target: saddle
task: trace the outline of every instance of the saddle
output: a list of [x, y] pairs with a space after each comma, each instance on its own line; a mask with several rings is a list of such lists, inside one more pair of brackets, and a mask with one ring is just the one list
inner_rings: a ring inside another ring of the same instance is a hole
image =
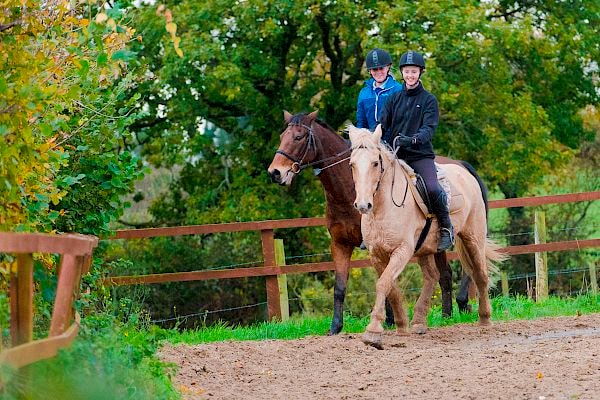
[[[449, 213], [451, 214], [459, 212], [464, 206], [464, 199], [462, 194], [453, 189], [452, 183], [450, 181], [447, 177], [445, 170], [437, 163], [435, 164], [439, 183], [442, 188], [446, 193], [448, 200]], [[424, 216], [427, 218], [432, 218], [436, 215], [433, 213], [430, 201], [423, 179], [413, 171], [413, 172], [409, 174], [413, 185], [409, 185], [412, 194]]]
[[[408, 185], [415, 200], [426, 220], [426, 223], [417, 241], [415, 248], [415, 252], [419, 250], [428, 235], [432, 221], [436, 217], [433, 212], [430, 200], [422, 177], [414, 172], [408, 171], [412, 184]], [[448, 201], [449, 215], [458, 212], [464, 207], [464, 199], [462, 194], [452, 190], [452, 184], [448, 178], [445, 171], [440, 165], [435, 163], [439, 183], [446, 193]]]

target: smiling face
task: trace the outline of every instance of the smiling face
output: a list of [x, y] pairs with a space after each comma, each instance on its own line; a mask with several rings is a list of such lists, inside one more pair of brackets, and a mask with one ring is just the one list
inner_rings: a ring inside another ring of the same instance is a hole
[[407, 88], [411, 89], [417, 86], [421, 73], [421, 68], [417, 66], [408, 65], [410, 66], [404, 66], [401, 71], [404, 80], [406, 84]]
[[377, 86], [379, 86], [384, 83], [387, 79], [388, 74], [391, 66], [387, 65], [388, 66], [373, 68], [369, 70], [369, 71], [371, 75], [375, 81]]

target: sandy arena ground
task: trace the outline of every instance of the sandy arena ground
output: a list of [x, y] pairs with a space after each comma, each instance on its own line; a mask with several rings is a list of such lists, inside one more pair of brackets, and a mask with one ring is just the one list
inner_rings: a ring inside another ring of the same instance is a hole
[[532, 321], [496, 322], [490, 327], [463, 325], [432, 329], [427, 334], [399, 336], [386, 330], [383, 351], [364, 345], [357, 334], [343, 334], [332, 337], [309, 337], [297, 340], [280, 340], [229, 342], [195, 345], [167, 345], [160, 352], [161, 359], [178, 365], [173, 381], [185, 399], [283, 399], [287, 400], [330, 399], [529, 399], [537, 400], [556, 399], [600, 399], [600, 313], [580, 316], [541, 319]]

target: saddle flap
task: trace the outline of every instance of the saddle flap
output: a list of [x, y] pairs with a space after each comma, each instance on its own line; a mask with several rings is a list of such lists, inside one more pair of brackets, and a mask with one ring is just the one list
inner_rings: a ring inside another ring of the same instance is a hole
[[[464, 199], [462, 194], [453, 186], [451, 181], [447, 177], [445, 170], [440, 165], [436, 163], [437, 174], [440, 185], [447, 195], [449, 204], [448, 205], [450, 214], [458, 212], [464, 207]], [[422, 194], [417, 183], [417, 176], [412, 174], [410, 188], [414, 198], [420, 209], [425, 217], [435, 217], [435, 214], [430, 210], [428, 208], [423, 198], [424, 193]]]

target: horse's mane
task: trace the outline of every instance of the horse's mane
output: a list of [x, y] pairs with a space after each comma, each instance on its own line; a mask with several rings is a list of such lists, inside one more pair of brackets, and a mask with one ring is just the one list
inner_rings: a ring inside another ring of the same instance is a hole
[[[371, 150], [377, 150], [391, 163], [397, 162], [409, 175], [414, 175], [414, 170], [403, 160], [397, 158], [393, 149], [386, 143], [382, 141], [375, 142], [372, 138], [372, 133], [365, 129], [362, 130], [365, 132], [361, 132], [352, 143], [352, 150], [359, 148], [365, 148]], [[358, 127], [353, 129], [359, 129]]]
[[[302, 112], [294, 115], [291, 120], [290, 119], [289, 125], [298, 125], [302, 123], [302, 121], [307, 114], [308, 113]], [[318, 124], [327, 129], [335, 133], [336, 131], [329, 125], [324, 121], [317, 117], [315, 120]]]

